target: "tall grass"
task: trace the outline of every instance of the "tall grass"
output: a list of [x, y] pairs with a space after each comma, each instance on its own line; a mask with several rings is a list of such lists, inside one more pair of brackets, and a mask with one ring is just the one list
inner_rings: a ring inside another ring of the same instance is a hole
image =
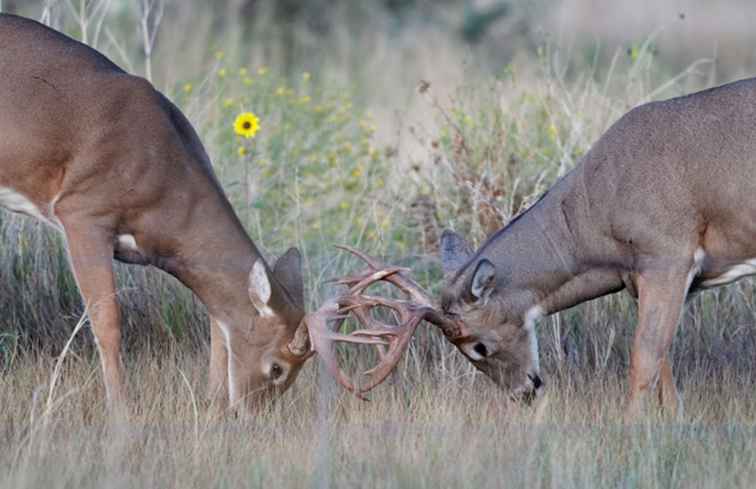
[[[83, 311], [59, 236], [35, 221], [4, 213], [0, 218], [0, 309], [0, 487], [76, 486], [171, 487], [246, 486], [259, 487], [519, 487], [749, 487], [756, 474], [754, 431], [756, 425], [754, 289], [748, 281], [693, 297], [673, 346], [672, 359], [687, 409], [678, 421], [651, 412], [647, 419], [629, 428], [619, 422], [636, 308], [626, 295], [609, 296], [541, 321], [538, 331], [549, 395], [531, 409], [513, 405], [433, 331], [422, 330], [390, 381], [378, 389], [371, 403], [361, 403], [335, 390], [312, 360], [283, 400], [253, 419], [218, 418], [203, 399], [208, 335], [204, 307], [173, 279], [156, 270], [118, 265], [119, 298], [124, 310], [125, 350], [135, 413], [130, 422], [114, 427], [105, 421], [99, 367], [88, 330], [78, 333], [61, 365], [53, 399], [46, 399], [53, 369]], [[441, 276], [436, 255], [440, 229], [452, 226], [477, 243], [524, 208], [579, 159], [612, 122], [636, 104], [703, 88], [712, 78], [712, 65], [703, 60], [673, 74], [658, 58], [652, 38], [616, 52], [601, 68], [546, 42], [532, 55], [501, 66], [469, 63], [458, 41], [435, 29], [419, 29], [420, 42], [408, 43], [386, 34], [386, 18], [374, 17], [374, 27], [358, 36], [339, 28], [322, 42], [334, 52], [314, 54], [318, 46], [304, 43], [303, 54], [282, 65], [278, 40], [265, 45], [249, 34], [228, 15], [222, 29], [188, 9], [174, 9], [163, 19], [152, 61], [153, 82], [181, 105], [200, 132], [227, 193], [252, 238], [272, 257], [295, 244], [304, 250], [309, 308], [314, 308], [333, 291], [324, 282], [355, 265], [331, 246], [348, 243], [412, 269], [420, 283], [437, 292]], [[146, 58], [138, 37], [139, 10], [117, 1], [104, 17], [98, 45], [118, 62], [144, 74]], [[241, 140], [231, 130], [235, 115], [250, 110], [260, 117], [262, 129], [253, 140]], [[82, 23], [61, 3], [51, 2], [50, 21], [81, 38]], [[347, 355], [350, 369], [360, 367], [363, 357]]]

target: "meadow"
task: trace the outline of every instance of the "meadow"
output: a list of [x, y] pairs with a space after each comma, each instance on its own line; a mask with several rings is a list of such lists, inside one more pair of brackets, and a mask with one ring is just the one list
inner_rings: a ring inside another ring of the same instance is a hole
[[[113, 424], [107, 419], [97, 357], [60, 236], [31, 219], [2, 212], [0, 222], [0, 487], [475, 487], [753, 487], [756, 474], [756, 290], [749, 279], [692, 297], [673, 345], [672, 362], [686, 409], [678, 418], [651, 409], [639, 422], [627, 425], [622, 420], [629, 352], [636, 315], [634, 302], [623, 292], [541, 320], [538, 329], [547, 395], [529, 407], [514, 404], [429, 327], [419, 333], [395, 373], [364, 402], [343, 393], [312, 359], [283, 398], [255, 418], [218, 414], [204, 398], [210, 337], [203, 305], [171, 277], [151, 269], [118, 265], [119, 298], [124, 310], [124, 348], [133, 412], [129, 420]], [[232, 1], [215, 10], [204, 2], [168, 2], [161, 16], [160, 2], [124, 2], [32, 1], [21, 10], [93, 45], [130, 71], [148, 77], [184, 110], [202, 137], [223, 186], [253, 240], [271, 259], [295, 244], [304, 252], [307, 305], [313, 310], [335, 291], [326, 281], [357, 266], [332, 245], [348, 244], [412, 269], [417, 281], [435, 293], [443, 277], [437, 255], [439, 233], [446, 227], [465, 233], [476, 245], [531, 203], [558, 178], [573, 167], [608, 126], [637, 104], [690, 92], [732, 79], [752, 69], [751, 60], [731, 54], [713, 59], [668, 42], [672, 34], [643, 33], [631, 41], [601, 46], [598, 41], [567, 45], [532, 31], [515, 37], [503, 53], [496, 43], [467, 45], [441, 27], [420, 22], [403, 30], [374, 2], [335, 2], [325, 31], [277, 22], [274, 9], [261, 8], [247, 25], [239, 22]], [[234, 119], [247, 111], [259, 118], [260, 130], [250, 139], [233, 133]], [[349, 351], [341, 357], [353, 371], [365, 363], [365, 354]], [[458, 12], [450, 1], [436, 16], [451, 20]]]

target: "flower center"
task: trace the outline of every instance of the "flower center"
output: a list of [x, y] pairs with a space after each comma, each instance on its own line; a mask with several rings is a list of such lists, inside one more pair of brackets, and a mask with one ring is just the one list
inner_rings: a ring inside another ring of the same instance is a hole
[[251, 122], [249, 121], [245, 121], [242, 126], [245, 130], [249, 130], [251, 127]]

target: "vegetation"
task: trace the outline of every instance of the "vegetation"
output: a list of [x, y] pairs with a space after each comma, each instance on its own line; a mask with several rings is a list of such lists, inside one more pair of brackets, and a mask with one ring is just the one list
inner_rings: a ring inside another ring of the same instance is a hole
[[[283, 400], [255, 419], [217, 418], [203, 399], [209, 335], [203, 306], [171, 277], [151, 269], [117, 266], [125, 322], [126, 358], [136, 415], [126, 425], [112, 426], [105, 420], [98, 360], [87, 327], [80, 328], [61, 358], [83, 312], [60, 237], [36, 221], [5, 213], [0, 216], [0, 310], [0, 487], [304, 487], [750, 487], [756, 475], [756, 334], [754, 286], [746, 281], [694, 297], [673, 346], [673, 363], [687, 410], [678, 420], [654, 412], [634, 426], [623, 426], [620, 415], [635, 314], [633, 302], [622, 294], [598, 300], [541, 321], [538, 330], [548, 395], [531, 408], [513, 405], [433, 331], [422, 331], [394, 376], [365, 404], [337, 390], [312, 360]], [[466, 41], [463, 2], [440, 1], [428, 26], [418, 21], [427, 1], [332, 2], [325, 29], [303, 12], [280, 12], [269, 2], [218, 2], [214, 10], [205, 2], [169, 2], [161, 21], [158, 2], [100, 2], [30, 2], [21, 9], [97, 46], [125, 68], [146, 75], [182, 107], [199, 131], [225, 189], [252, 238], [271, 258], [294, 244], [304, 251], [309, 306], [314, 308], [333, 292], [325, 282], [353, 265], [332, 246], [347, 243], [411, 268], [419, 281], [433, 291], [441, 284], [436, 242], [443, 226], [463, 231], [478, 243], [536, 198], [579, 160], [607, 127], [631, 107], [648, 100], [677, 95], [713, 84], [717, 66], [704, 60], [682, 64], [667, 57], [662, 38], [643, 37], [609, 52], [596, 53], [596, 44], [571, 52], [531, 29], [520, 32], [505, 54], [492, 54], [504, 34], [492, 26], [536, 25], [515, 8], [468, 11], [486, 32]], [[260, 130], [236, 134], [233, 122], [249, 112], [257, 118]], [[254, 16], [239, 21], [235, 5], [257, 4]], [[747, 65], [728, 59], [730, 74]], [[356, 366], [364, 360], [351, 354], [344, 359]], [[154, 50], [143, 43], [156, 32]], [[500, 11], [495, 20], [474, 17]]]

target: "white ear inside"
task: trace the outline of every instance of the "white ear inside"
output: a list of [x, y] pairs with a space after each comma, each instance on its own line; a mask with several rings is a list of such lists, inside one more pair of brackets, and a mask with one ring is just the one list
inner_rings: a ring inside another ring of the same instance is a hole
[[488, 260], [484, 258], [478, 264], [473, 276], [471, 287], [471, 294], [476, 300], [485, 304], [493, 291], [495, 286], [496, 278], [496, 273], [495, 266]]
[[252, 302], [260, 315], [267, 317], [272, 316], [273, 312], [268, 303], [271, 297], [271, 286], [263, 261], [258, 259], [253, 266], [249, 276], [249, 295]]

